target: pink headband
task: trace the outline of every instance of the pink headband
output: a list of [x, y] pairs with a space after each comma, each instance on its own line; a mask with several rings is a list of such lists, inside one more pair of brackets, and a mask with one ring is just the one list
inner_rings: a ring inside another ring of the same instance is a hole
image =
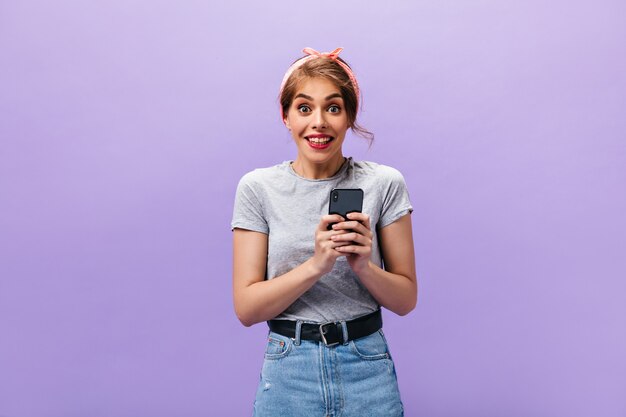
[[[339, 54], [344, 49], [340, 47], [331, 52], [323, 52], [321, 53], [311, 48], [307, 47], [302, 50], [306, 55], [295, 62], [289, 67], [283, 78], [280, 88], [279, 96], [281, 95], [285, 85], [292, 73], [306, 62], [312, 59], [323, 57], [328, 58], [334, 61], [342, 67], [351, 81], [354, 88], [358, 103], [360, 96], [360, 90], [356, 79], [352, 71], [348, 65], [337, 59]], [[281, 119], [285, 120], [281, 105]]]

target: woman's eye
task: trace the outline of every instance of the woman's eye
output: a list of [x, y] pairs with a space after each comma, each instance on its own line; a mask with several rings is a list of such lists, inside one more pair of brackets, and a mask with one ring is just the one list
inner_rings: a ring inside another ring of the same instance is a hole
[[298, 111], [303, 112], [301, 113], [306, 113], [310, 111], [310, 110], [309, 106], [305, 105], [302, 105], [298, 106]]
[[339, 106], [335, 105], [333, 105], [329, 107], [328, 110], [330, 113], [338, 113], [340, 110]]

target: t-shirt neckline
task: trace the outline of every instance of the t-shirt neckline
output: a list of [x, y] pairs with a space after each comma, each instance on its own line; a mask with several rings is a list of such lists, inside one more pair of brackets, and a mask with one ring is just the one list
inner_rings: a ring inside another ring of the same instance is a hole
[[290, 174], [296, 177], [301, 180], [312, 182], [321, 182], [330, 181], [334, 180], [343, 175], [348, 168], [352, 163], [352, 157], [345, 157], [344, 163], [342, 165], [335, 175], [327, 178], [315, 179], [307, 178], [300, 175], [294, 170], [292, 165], [294, 161], [285, 161], [284, 164], [286, 164], [287, 170]]

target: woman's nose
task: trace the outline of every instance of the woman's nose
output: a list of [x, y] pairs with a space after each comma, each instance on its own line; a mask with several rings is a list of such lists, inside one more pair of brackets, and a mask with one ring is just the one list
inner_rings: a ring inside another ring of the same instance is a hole
[[313, 121], [314, 123], [314, 128], [323, 128], [327, 127], [326, 122], [326, 120], [324, 112], [320, 110], [321, 111], [316, 111]]

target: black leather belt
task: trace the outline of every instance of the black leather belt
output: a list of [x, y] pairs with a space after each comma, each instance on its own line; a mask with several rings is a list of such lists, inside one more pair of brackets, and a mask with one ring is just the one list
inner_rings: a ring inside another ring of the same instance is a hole
[[[343, 332], [343, 327], [340, 321], [321, 324], [302, 323], [301, 327], [300, 338], [303, 340], [310, 340], [322, 342], [327, 346], [331, 346], [344, 343]], [[347, 334], [347, 341], [367, 336], [379, 330], [382, 326], [382, 319], [381, 310], [369, 314], [346, 322]], [[290, 338], [295, 338], [296, 328], [296, 321], [284, 320], [270, 320], [268, 323], [270, 330], [274, 332]]]

